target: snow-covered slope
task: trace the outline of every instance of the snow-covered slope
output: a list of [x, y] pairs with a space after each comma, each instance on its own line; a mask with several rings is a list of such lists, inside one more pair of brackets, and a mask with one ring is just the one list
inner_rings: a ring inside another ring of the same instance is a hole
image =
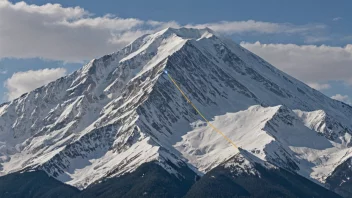
[[[255, 106], [251, 106], [249, 109], [235, 113], [229, 113], [220, 116], [216, 116], [212, 124], [222, 131], [225, 135], [235, 142], [239, 147], [250, 152], [261, 160], [266, 161], [289, 170], [295, 171], [308, 178], [312, 178], [323, 183], [328, 175], [342, 162], [346, 160], [351, 155], [352, 149], [343, 144], [334, 142], [305, 126], [304, 124], [293, 111], [284, 106], [267, 107]], [[194, 129], [182, 137], [184, 139], [175, 145], [185, 157], [201, 171], [207, 172], [223, 161], [232, 157], [237, 151], [230, 145], [223, 143], [223, 138], [221, 137], [204, 124], [200, 122], [194, 124]]]
[[156, 160], [163, 167], [172, 174], [183, 176], [175, 167], [187, 165], [198, 174], [206, 172], [232, 157], [238, 152], [203, 122], [201, 118], [183, 98], [181, 94], [163, 72], [165, 70], [176, 80], [187, 95], [209, 120], [242, 148], [253, 153], [260, 159], [298, 173], [317, 182], [324, 183], [327, 176], [339, 165], [351, 156], [352, 108], [344, 103], [333, 100], [284, 73], [242, 47], [208, 29], [175, 29], [169, 28], [156, 33], [141, 37], [118, 52], [93, 60], [79, 70], [22, 96], [0, 107], [0, 175], [25, 169], [41, 169], [63, 182], [81, 188], [107, 177], [114, 177], [134, 170], [143, 163]]

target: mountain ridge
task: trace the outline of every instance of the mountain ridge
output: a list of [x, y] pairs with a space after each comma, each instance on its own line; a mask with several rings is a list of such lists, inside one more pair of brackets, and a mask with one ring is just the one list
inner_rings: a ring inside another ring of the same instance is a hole
[[[178, 177], [183, 177], [176, 168], [185, 164], [198, 175], [204, 174], [236, 154], [235, 150], [208, 128], [197, 114], [163, 73], [165, 69], [178, 83], [186, 94], [214, 125], [222, 130], [244, 149], [253, 152], [259, 159], [296, 172], [307, 178], [324, 185], [325, 180], [338, 166], [352, 156], [350, 146], [352, 127], [349, 118], [352, 114], [352, 107], [329, 98], [299, 81], [280, 71], [249, 51], [208, 29], [175, 29], [169, 28], [153, 34], [142, 36], [119, 51], [93, 60], [79, 70], [22, 96], [0, 107], [0, 174], [4, 175], [26, 169], [41, 169], [59, 180], [82, 189], [105, 178], [116, 177], [136, 170], [141, 164], [156, 160], [165, 170]], [[256, 123], [262, 127], [252, 128], [253, 123]], [[301, 141], [309, 136], [313, 141]], [[320, 119], [319, 112], [324, 114], [324, 119]], [[243, 137], [247, 137], [247, 146], [241, 143], [246, 141]], [[322, 128], [324, 124], [329, 127]]]

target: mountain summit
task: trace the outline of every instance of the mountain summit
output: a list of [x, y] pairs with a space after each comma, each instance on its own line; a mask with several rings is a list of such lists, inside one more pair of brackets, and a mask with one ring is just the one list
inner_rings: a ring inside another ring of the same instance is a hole
[[[351, 162], [352, 107], [346, 104], [329, 98], [299, 81], [277, 69], [259, 57], [230, 40], [219, 36], [210, 29], [168, 28], [154, 34], [144, 35], [117, 52], [91, 61], [79, 70], [0, 106], [0, 175], [23, 171], [41, 170], [60, 181], [78, 188], [83, 189], [111, 178], [117, 178], [132, 174], [145, 163], [153, 162], [173, 177], [193, 182], [203, 175], [208, 175], [217, 170], [230, 170], [236, 176], [249, 175], [256, 178], [264, 177], [265, 170], [281, 170], [312, 181], [312, 186], [318, 184], [335, 191], [344, 196], [352, 196], [351, 192], [347, 190], [351, 183], [345, 173], [348, 169], [346, 164]], [[208, 120], [242, 149], [237, 150], [207, 125], [182, 96], [179, 91], [164, 73], [165, 69], [175, 79], [185, 93]], [[242, 193], [251, 193], [247, 188]]]

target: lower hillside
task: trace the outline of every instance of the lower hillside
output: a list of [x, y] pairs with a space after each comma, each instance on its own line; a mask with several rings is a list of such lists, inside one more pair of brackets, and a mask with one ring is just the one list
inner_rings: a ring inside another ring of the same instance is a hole
[[352, 162], [352, 158], [350, 158], [338, 166], [335, 170], [326, 180], [326, 182], [332, 190], [345, 197], [351, 197], [352, 195], [352, 179], [351, 181], [352, 175], [352, 168], [351, 170]]
[[53, 178], [48, 176], [45, 172], [41, 171], [32, 171], [34, 172], [14, 173], [1, 177], [0, 178], [0, 197], [3, 198], [66, 198], [73, 197], [79, 193], [79, 190], [71, 186], [62, 183]]
[[112, 178], [93, 184], [86, 189], [82, 191], [62, 183], [48, 176], [43, 171], [37, 171], [21, 173], [15, 173], [0, 177], [0, 198], [19, 198], [23, 197], [34, 198], [59, 198], [63, 197], [68, 198], [112, 198], [125, 197], [129, 198], [138, 197], [172, 197], [176, 198], [181, 197], [191, 198], [206, 197], [256, 197], [261, 198], [290, 197], [295, 198], [299, 197], [306, 198], [312, 197], [331, 198], [338, 198], [340, 196], [298, 175], [279, 168], [268, 168], [258, 163], [253, 163], [248, 161], [241, 155], [237, 155], [232, 159], [225, 163], [215, 168], [200, 178], [190, 169], [186, 167], [179, 168], [179, 172], [183, 173], [184, 177], [180, 178], [170, 174], [159, 165], [153, 162], [146, 163], [140, 166], [136, 171], [129, 173], [117, 178]]
[[298, 198], [296, 197], [305, 198], [339, 198], [340, 196], [298, 175], [282, 169], [273, 169], [269, 170], [258, 164], [254, 166], [260, 174], [260, 177], [253, 175], [242, 175], [238, 176], [230, 169], [222, 167], [218, 167], [209, 172], [200, 179], [189, 191], [185, 197], [188, 198], [227, 197], [269, 198]]
[[163, 197], [167, 198], [172, 197], [183, 197], [187, 192], [194, 182], [196, 177], [195, 173], [189, 169], [185, 167], [180, 170], [186, 176], [181, 180], [175, 176], [171, 175], [160, 166], [155, 163], [151, 162], [142, 165], [135, 171], [117, 178], [112, 178], [97, 184], [90, 186], [79, 194], [78, 197], [83, 198], [113, 198], [122, 197], [126, 198], [145, 197]]

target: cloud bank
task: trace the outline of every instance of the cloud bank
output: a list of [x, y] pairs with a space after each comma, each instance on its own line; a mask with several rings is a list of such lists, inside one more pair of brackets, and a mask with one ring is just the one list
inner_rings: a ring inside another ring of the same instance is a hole
[[[96, 16], [80, 7], [63, 7], [59, 4], [31, 5], [24, 2], [12, 3], [7, 0], [0, 0], [0, 59], [5, 57], [22, 58], [32, 58], [39, 57], [44, 59], [57, 60], [69, 62], [80, 62], [101, 56], [116, 51], [143, 34], [150, 33], [168, 27], [179, 27], [181, 25], [173, 21], [161, 22], [163, 21], [147, 21], [134, 18], [122, 18], [112, 15]], [[283, 33], [290, 34], [301, 34], [325, 28], [325, 26], [320, 24], [295, 25], [287, 23], [274, 23], [249, 20], [247, 21], [223, 21], [215, 23], [197, 24], [182, 24], [188, 27], [209, 27], [220, 33], [229, 35], [234, 34], [250, 33], [271, 34]]]
[[347, 104], [352, 105], [351, 99], [350, 99], [348, 95], [345, 95], [337, 94], [333, 96], [330, 98], [337, 100], [338, 100]]
[[320, 90], [329, 88], [330, 87], [326, 84], [321, 85], [316, 83], [331, 81], [343, 81], [352, 85], [352, 46], [350, 43], [344, 47], [334, 47], [322, 45], [321, 46], [311, 45], [280, 44], [263, 44], [259, 42], [249, 43], [242, 42], [241, 45], [260, 56], [275, 66], [287, 73], [305, 82], [310, 83], [312, 87]]
[[24, 72], [18, 72], [13, 74], [10, 78], [5, 81], [4, 85], [5, 87], [8, 91], [6, 94], [5, 99], [8, 100], [12, 100], [20, 96], [25, 93], [33, 90], [39, 87], [66, 75], [67, 71], [63, 68], [58, 68], [54, 69], [50, 69], [34, 70], [36, 71], [31, 70]]
[[330, 89], [331, 87], [331, 85], [327, 84], [313, 83], [307, 83], [309, 86], [315, 89], [320, 91], [323, 90]]

